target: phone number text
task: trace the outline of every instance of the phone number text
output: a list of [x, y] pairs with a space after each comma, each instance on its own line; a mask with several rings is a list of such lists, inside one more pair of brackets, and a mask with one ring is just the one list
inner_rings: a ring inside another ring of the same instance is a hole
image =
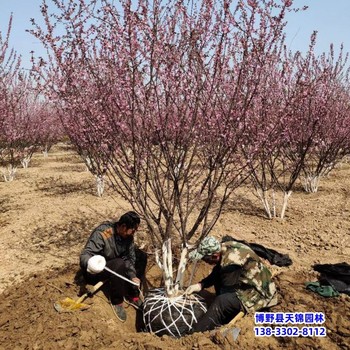
[[268, 337], [272, 336], [279, 337], [324, 337], [328, 334], [325, 327], [300, 327], [302, 328], [296, 327], [254, 327], [254, 332], [256, 337]]

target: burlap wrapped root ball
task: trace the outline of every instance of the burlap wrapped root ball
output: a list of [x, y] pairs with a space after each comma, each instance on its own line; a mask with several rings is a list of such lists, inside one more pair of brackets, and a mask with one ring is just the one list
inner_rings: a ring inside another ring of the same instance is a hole
[[182, 295], [170, 298], [166, 296], [165, 290], [161, 288], [150, 290], [145, 299], [143, 306], [143, 319], [146, 330], [159, 336], [168, 335], [175, 337], [180, 337], [190, 332], [193, 326], [204, 314], [208, 310], [204, 299], [197, 295], [185, 296], [187, 295]]

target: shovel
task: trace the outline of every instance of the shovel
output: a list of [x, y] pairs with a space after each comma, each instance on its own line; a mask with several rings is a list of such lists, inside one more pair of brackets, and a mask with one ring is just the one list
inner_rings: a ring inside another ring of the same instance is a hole
[[220, 333], [225, 337], [229, 335], [230, 332], [234, 340], [236, 340], [240, 332], [240, 328], [234, 327], [233, 326], [236, 322], [243, 318], [244, 314], [245, 315], [243, 311], [240, 311], [229, 323], [220, 329]]
[[91, 306], [82, 302], [88, 297], [90, 297], [100, 288], [101, 288], [104, 283], [104, 281], [100, 281], [90, 289], [77, 300], [76, 301], [68, 297], [60, 301], [55, 302], [54, 305], [55, 310], [60, 313], [67, 312], [72, 312], [78, 310], [85, 310], [87, 309]]

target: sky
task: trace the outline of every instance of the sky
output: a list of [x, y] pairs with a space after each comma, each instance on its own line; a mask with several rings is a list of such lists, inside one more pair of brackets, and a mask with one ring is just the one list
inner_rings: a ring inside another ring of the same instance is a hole
[[[350, 51], [350, 23], [349, 19], [350, 7], [350, 0], [294, 0], [294, 6], [301, 7], [305, 5], [309, 6], [308, 10], [287, 15], [288, 23], [286, 30], [287, 34], [286, 41], [288, 48], [294, 51], [298, 50], [305, 52], [308, 48], [310, 36], [314, 30], [318, 31], [316, 50], [317, 53], [327, 52], [331, 43], [333, 43], [337, 51], [342, 43], [346, 52]], [[14, 47], [22, 56], [23, 67], [30, 68], [30, 51], [34, 51], [36, 56], [43, 55], [44, 52], [39, 41], [24, 30], [31, 28], [30, 18], [34, 18], [41, 22], [40, 5], [43, 0], [0, 0], [0, 30], [3, 36], [5, 35], [8, 23], [11, 13], [13, 13], [13, 25], [10, 40], [10, 47]]]

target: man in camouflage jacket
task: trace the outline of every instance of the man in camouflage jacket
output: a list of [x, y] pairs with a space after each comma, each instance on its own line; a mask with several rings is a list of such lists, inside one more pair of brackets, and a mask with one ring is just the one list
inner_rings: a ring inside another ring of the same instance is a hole
[[210, 264], [215, 264], [211, 274], [198, 283], [188, 287], [185, 293], [190, 294], [201, 291], [204, 288], [214, 286], [217, 296], [206, 313], [193, 328], [193, 332], [201, 332], [212, 329], [227, 323], [237, 314], [241, 311], [251, 313], [263, 308], [272, 306], [277, 304], [277, 296], [275, 284], [271, 279], [271, 273], [252, 249], [241, 243], [234, 241], [229, 241], [221, 244], [215, 237], [206, 237], [199, 245], [197, 249], [190, 253], [190, 259], [195, 260], [201, 259]]

